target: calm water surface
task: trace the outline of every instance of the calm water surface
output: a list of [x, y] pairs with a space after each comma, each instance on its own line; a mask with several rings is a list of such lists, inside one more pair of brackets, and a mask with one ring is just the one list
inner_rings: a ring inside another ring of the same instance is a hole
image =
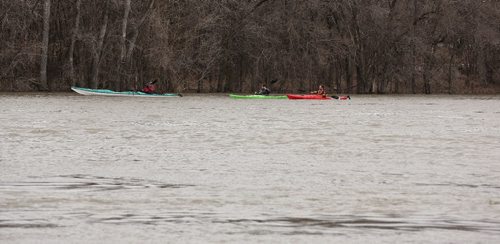
[[46, 242], [59, 243], [116, 242], [191, 243], [206, 242], [329, 243], [333, 241], [340, 243], [429, 243], [469, 242], [500, 243], [500, 96], [463, 97], [459, 96], [356, 96], [349, 101], [232, 100], [224, 96], [190, 96], [162, 99], [105, 97], [90, 97], [74, 95], [5, 95], [0, 95], [0, 243]]

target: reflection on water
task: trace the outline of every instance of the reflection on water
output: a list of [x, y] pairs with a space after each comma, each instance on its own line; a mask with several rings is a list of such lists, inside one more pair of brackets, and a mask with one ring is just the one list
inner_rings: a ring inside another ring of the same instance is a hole
[[500, 238], [500, 169], [498, 143], [500, 139], [499, 97], [355, 97], [350, 101], [343, 101], [231, 100], [222, 96], [195, 96], [164, 100], [89, 97], [69, 95], [36, 96], [0, 96], [0, 242], [72, 241], [95, 242], [140, 242], [146, 239], [155, 242], [277, 242], [319, 242], [336, 241], [357, 243], [377, 240], [381, 242], [497, 242]]

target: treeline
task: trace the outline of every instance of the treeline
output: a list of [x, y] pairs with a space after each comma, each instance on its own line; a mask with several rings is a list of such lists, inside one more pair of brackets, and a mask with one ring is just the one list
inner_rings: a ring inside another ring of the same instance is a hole
[[73, 85], [85, 87], [124, 90], [136, 89], [146, 81], [159, 78], [161, 89], [167, 91], [226, 92], [247, 92], [256, 90], [259, 85], [274, 80], [272, 90], [286, 92], [312, 89], [321, 83], [340, 93], [471, 93], [496, 92], [500, 82], [500, 1], [494, 0], [225, 0], [0, 0], [0, 91], [50, 91], [66, 90]]

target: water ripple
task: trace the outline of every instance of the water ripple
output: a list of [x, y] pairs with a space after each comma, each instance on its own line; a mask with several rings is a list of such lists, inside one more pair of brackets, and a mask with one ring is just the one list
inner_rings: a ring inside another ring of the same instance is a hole
[[221, 223], [230, 223], [248, 226], [259, 226], [276, 227], [303, 228], [338, 228], [361, 229], [381, 229], [407, 231], [421, 231], [429, 229], [457, 230], [462, 231], [482, 232], [483, 231], [500, 233], [500, 222], [491, 220], [473, 221], [438, 219], [421, 219], [387, 218], [381, 219], [358, 216], [341, 216], [341, 217], [325, 219], [315, 218], [307, 218], [287, 217], [267, 219], [229, 219]]
[[[53, 178], [53, 181], [34, 181], [12, 182], [0, 182], [0, 189], [7, 190], [18, 190], [24, 187], [24, 190], [47, 189], [70, 190], [99, 191], [125, 190], [130, 189], [162, 188], [168, 188], [172, 189], [190, 187], [195, 185], [183, 184], [171, 184], [159, 182], [140, 179], [119, 177], [114, 178], [110, 177], [93, 176], [89, 175], [77, 174], [75, 175], [63, 175]], [[72, 179], [72, 181], [62, 181], [65, 179]]]

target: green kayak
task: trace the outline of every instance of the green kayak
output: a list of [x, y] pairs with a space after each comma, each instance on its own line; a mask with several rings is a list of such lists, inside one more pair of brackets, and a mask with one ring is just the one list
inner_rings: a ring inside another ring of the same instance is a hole
[[287, 99], [287, 96], [285, 95], [242, 95], [230, 94], [229, 96], [234, 99]]

